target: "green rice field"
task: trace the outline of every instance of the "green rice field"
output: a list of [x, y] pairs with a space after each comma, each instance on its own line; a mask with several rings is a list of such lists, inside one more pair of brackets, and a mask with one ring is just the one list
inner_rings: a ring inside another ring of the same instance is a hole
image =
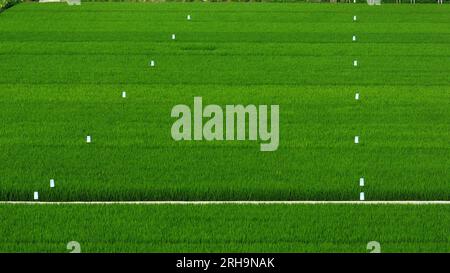
[[[82, 252], [368, 252], [367, 244], [372, 241], [380, 242], [382, 252], [450, 252], [450, 207], [446, 205], [340, 204], [252, 204], [166, 205], [144, 204], [50, 204], [37, 202], [94, 201], [356, 201], [364, 191], [365, 200], [416, 201], [450, 200], [450, 5], [397, 5], [269, 3], [117, 3], [83, 2], [81, 6], [69, 6], [64, 3], [18, 3], [0, 14], [0, 252], [69, 252], [66, 245], [71, 241], [79, 242]], [[203, 105], [279, 105], [279, 147], [271, 152], [260, 151], [261, 141], [175, 141], [170, 134], [176, 118], [171, 117], [172, 108], [179, 103], [193, 108], [194, 97], [202, 97]], [[26, 205], [7, 201], [38, 201]], [[48, 185], [52, 178], [56, 187]]]
[[72, 241], [79, 242], [82, 252], [255, 252], [355, 252], [368, 253], [367, 244], [373, 241], [379, 242], [382, 252], [448, 252], [450, 248], [450, 206], [380, 205], [171, 205], [36, 205], [0, 205], [0, 215], [5, 215], [0, 230], [0, 252], [69, 252], [66, 245]]
[[[38, 191], [42, 201], [87, 200], [358, 200], [360, 189], [358, 179], [364, 177], [366, 198], [372, 200], [450, 200], [450, 77], [450, 5], [386, 5], [371, 7], [366, 5], [292, 4], [222, 4], [200, 3], [186, 4], [86, 3], [82, 5], [22, 3], [0, 14], [0, 106], [2, 113], [0, 132], [0, 200], [33, 200], [33, 191]], [[256, 141], [173, 141], [169, 131], [175, 120], [170, 114], [173, 106], [179, 104], [193, 105], [193, 96], [202, 96], [204, 104], [280, 105], [280, 143], [276, 152], [261, 152]], [[49, 189], [49, 179], [55, 179], [56, 187]], [[354, 136], [360, 136], [360, 145], [353, 144]], [[86, 135], [92, 136], [92, 144], [86, 144]], [[360, 101], [353, 99], [357, 91], [361, 94]], [[156, 61], [156, 67], [149, 67], [149, 60]], [[122, 91], [127, 91], [127, 99], [121, 97]], [[352, 35], [357, 35], [357, 41], [352, 43]], [[353, 60], [358, 60], [358, 67], [353, 67]], [[185, 20], [188, 13], [193, 20]]]

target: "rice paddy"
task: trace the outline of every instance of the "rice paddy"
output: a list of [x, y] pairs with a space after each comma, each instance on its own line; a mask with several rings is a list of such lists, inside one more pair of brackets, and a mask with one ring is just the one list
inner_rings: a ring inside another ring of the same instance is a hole
[[[81, 5], [22, 3], [0, 13], [0, 201], [37, 201], [254, 200], [359, 200], [363, 192], [365, 200], [450, 200], [450, 5], [385, 5], [373, 7], [360, 4], [180, 3], [85, 3]], [[383, 252], [445, 252], [449, 250], [448, 209], [446, 205], [204, 205], [24, 205], [0, 204], [0, 252], [65, 252], [68, 241], [79, 241], [84, 252], [367, 252], [368, 241], [379, 241]], [[181, 103], [193, 107], [194, 97], [202, 97], [204, 104], [227, 105], [279, 105], [280, 142], [277, 151], [261, 152], [256, 141], [173, 141], [171, 108]]]
[[[87, 3], [76, 7], [59, 4], [24, 3], [10, 9], [0, 15], [1, 95], [2, 122], [1, 135], [0, 200], [31, 200], [33, 191], [39, 191], [42, 201], [61, 200], [358, 200], [361, 189], [358, 184], [359, 177], [366, 177], [366, 198], [373, 200], [449, 200], [450, 69], [447, 59], [450, 55], [450, 15], [448, 6], [416, 5], [371, 7], [364, 5], [247, 4], [173, 4]], [[169, 134], [174, 120], [169, 114], [175, 104], [192, 105], [194, 96], [202, 96], [205, 104], [280, 105], [280, 145], [276, 152], [259, 152], [258, 143], [248, 141], [174, 141]], [[48, 187], [48, 179], [56, 179], [54, 190]], [[359, 145], [352, 143], [355, 136], [359, 136]], [[360, 100], [354, 100], [355, 92], [360, 92]], [[92, 136], [92, 143], [86, 144], [87, 135]], [[358, 67], [352, 67], [355, 59], [359, 60]], [[149, 67], [150, 60], [155, 60], [155, 67]], [[170, 38], [176, 32], [176, 41]]]

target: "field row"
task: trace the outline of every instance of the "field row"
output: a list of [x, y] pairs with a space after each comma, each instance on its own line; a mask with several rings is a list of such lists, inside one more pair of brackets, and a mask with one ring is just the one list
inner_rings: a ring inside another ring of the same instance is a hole
[[69, 241], [76, 241], [81, 245], [81, 252], [274, 252], [369, 252], [366, 245], [372, 241], [380, 242], [381, 252], [448, 252], [450, 248], [449, 234], [450, 210], [448, 206], [432, 205], [428, 206], [400, 205], [302, 205], [178, 205], [171, 206], [155, 205], [40, 205], [36, 206], [22, 205], [0, 205], [0, 213], [3, 217], [0, 227], [0, 252], [69, 252], [66, 247]]

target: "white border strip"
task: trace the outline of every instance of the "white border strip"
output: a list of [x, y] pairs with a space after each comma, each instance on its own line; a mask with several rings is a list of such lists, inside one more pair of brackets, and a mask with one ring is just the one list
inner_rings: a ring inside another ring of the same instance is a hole
[[376, 205], [380, 204], [385, 205], [450, 205], [450, 201], [59, 201], [51, 202], [43, 201], [45, 202], [33, 201], [0, 201], [0, 205], [8, 204], [11, 205], [220, 205], [224, 204], [237, 205], [274, 205], [278, 204], [293, 205], [314, 205], [319, 204], [354, 205], [352, 204], [361, 205]]

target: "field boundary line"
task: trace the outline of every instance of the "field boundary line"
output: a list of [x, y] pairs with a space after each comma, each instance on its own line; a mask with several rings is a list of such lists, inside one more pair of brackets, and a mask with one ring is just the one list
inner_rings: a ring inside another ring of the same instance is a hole
[[0, 205], [75, 205], [227, 205], [225, 204], [234, 205], [275, 205], [279, 204], [292, 205], [318, 205], [322, 204], [349, 205], [427, 205], [450, 205], [450, 201], [383, 201], [378, 201], [56, 201], [52, 202], [44, 201], [0, 201]]

